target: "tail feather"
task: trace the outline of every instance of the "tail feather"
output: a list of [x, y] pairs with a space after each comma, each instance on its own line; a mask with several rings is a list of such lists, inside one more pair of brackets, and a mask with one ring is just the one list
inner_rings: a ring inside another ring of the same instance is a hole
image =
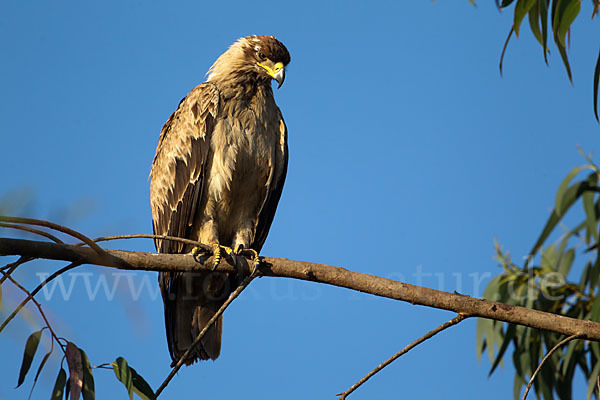
[[[159, 273], [159, 281], [164, 302], [165, 324], [169, 349], [174, 366], [189, 348], [197, 336], [204, 328], [221, 306], [230, 292], [227, 276], [222, 273], [208, 273], [204, 272], [196, 273], [184, 272], [186, 273]], [[197, 347], [183, 360], [188, 366], [198, 360], [216, 359], [220, 355], [222, 328], [222, 316], [220, 316], [214, 324], [210, 327]]]

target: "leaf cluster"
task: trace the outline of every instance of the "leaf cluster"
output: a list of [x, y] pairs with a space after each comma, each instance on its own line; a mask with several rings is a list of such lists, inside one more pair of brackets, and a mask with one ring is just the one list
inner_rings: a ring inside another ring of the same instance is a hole
[[[524, 19], [528, 19], [530, 31], [542, 47], [544, 60], [548, 64], [548, 56], [549, 51], [548, 42], [549, 36], [554, 41], [565, 67], [569, 80], [573, 82], [572, 73], [567, 52], [572, 24], [578, 16], [581, 9], [581, 0], [495, 0], [499, 9], [505, 9], [514, 3], [513, 23], [502, 51], [500, 63], [500, 72], [502, 73], [503, 60], [507, 46], [514, 32], [518, 38]], [[593, 76], [593, 90], [594, 96], [593, 101], [595, 118], [600, 121], [598, 111], [598, 95], [600, 79], [600, 52], [599, 52]], [[592, 0], [593, 6], [592, 18], [597, 14], [600, 6], [600, 0]]]
[[[496, 254], [503, 271], [489, 283], [484, 292], [484, 298], [509, 304], [526, 307], [584, 320], [600, 321], [600, 259], [598, 248], [600, 241], [600, 169], [587, 157], [589, 164], [573, 169], [563, 181], [557, 191], [554, 208], [523, 266], [515, 265], [509, 253], [503, 251], [496, 243]], [[493, 320], [479, 319], [477, 326], [477, 349], [479, 358], [486, 349], [492, 364], [490, 376], [502, 362], [508, 349], [512, 343], [512, 360], [516, 371], [514, 379], [514, 398], [518, 399], [522, 389], [546, 353], [564, 338], [558, 334], [538, 330], [523, 326], [507, 324]], [[592, 341], [573, 340], [565, 347], [554, 352], [542, 367], [533, 384], [537, 397], [546, 400], [553, 399], [555, 395], [562, 400], [571, 400], [573, 376], [577, 370], [581, 371], [589, 382], [587, 398], [595, 394], [596, 384], [600, 371], [600, 344]], [[555, 242], [545, 245], [551, 235], [557, 231], [566, 213], [577, 205], [582, 205], [585, 218], [572, 229], [565, 230]], [[578, 271], [571, 273], [576, 258], [583, 261], [581, 274], [577, 282], [568, 279]], [[579, 181], [572, 181], [584, 171], [588, 172]]]
[[[93, 370], [98, 368], [103, 369], [113, 369], [115, 376], [126, 388], [129, 399], [133, 400], [134, 392], [141, 400], [155, 400], [156, 396], [150, 386], [137, 372], [134, 368], [130, 367], [124, 358], [118, 357], [113, 363], [103, 364], [92, 368], [86, 353], [71, 342], [66, 341], [66, 350], [51, 395], [51, 400], [72, 399], [95, 400], [95, 388]], [[17, 387], [22, 385], [31, 367], [45, 328], [32, 333], [27, 340], [19, 373]], [[49, 352], [44, 355], [38, 367], [30, 393], [29, 397], [31, 397], [39, 376], [53, 351], [53, 345]], [[69, 376], [63, 366], [65, 359], [67, 363]]]

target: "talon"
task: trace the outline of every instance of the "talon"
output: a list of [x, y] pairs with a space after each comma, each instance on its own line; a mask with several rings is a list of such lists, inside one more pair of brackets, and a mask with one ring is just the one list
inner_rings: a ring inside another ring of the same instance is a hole
[[191, 251], [191, 254], [195, 262], [200, 263], [201, 263], [201, 260], [199, 258], [203, 253], [204, 255], [204, 249], [200, 248], [201, 247], [194, 246]]
[[218, 244], [214, 244], [212, 245], [213, 251], [213, 255], [214, 257], [213, 262], [213, 266], [212, 271], [216, 270], [220, 262], [221, 258], [221, 246]]
[[244, 249], [244, 248], [243, 244], [239, 244], [239, 243], [235, 245], [233, 251], [234, 253], [240, 255]]
[[213, 244], [212, 246], [213, 250], [213, 254], [214, 258], [213, 262], [213, 266], [212, 270], [214, 271], [217, 269], [220, 262], [222, 258], [222, 250], [226, 250], [225, 251], [228, 255], [232, 255], [233, 251], [230, 247], [224, 246], [217, 244]]
[[260, 262], [259, 256], [256, 250], [249, 248], [246, 249], [242, 244], [237, 244], [234, 249], [235, 253], [239, 255], [241, 255], [247, 258], [251, 261], [253, 267], [251, 272], [253, 275], [256, 271]]

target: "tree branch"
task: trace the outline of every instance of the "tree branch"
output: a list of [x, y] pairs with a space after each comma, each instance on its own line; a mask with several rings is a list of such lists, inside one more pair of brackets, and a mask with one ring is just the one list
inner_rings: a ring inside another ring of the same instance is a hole
[[[586, 321], [516, 306], [475, 298], [457, 293], [450, 293], [408, 284], [372, 275], [354, 272], [339, 267], [300, 261], [294, 261], [282, 258], [262, 257], [263, 268], [260, 269], [263, 276], [284, 277], [327, 284], [419, 305], [452, 311], [461, 314], [507, 322], [558, 333], [569, 336], [581, 334], [584, 339], [600, 341], [600, 324], [592, 321]], [[99, 265], [128, 270], [167, 271], [195, 271], [212, 269], [212, 257], [202, 257], [202, 264], [196, 262], [190, 254], [164, 254], [111, 250], [105, 250], [106, 256], [101, 256], [89, 248], [60, 244], [19, 239], [0, 238], [0, 255], [17, 255]], [[249, 274], [249, 268], [246, 262], [237, 269], [232, 259], [224, 258], [219, 266], [219, 271]]]

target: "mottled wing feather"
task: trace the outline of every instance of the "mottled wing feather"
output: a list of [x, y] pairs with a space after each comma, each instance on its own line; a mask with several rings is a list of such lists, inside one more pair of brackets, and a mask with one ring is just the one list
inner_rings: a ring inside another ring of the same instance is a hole
[[[201, 200], [204, 172], [210, 145], [210, 139], [218, 112], [219, 92], [213, 84], [204, 83], [192, 90], [180, 103], [177, 109], [170, 117], [163, 127], [153, 162], [151, 173], [151, 204], [153, 220], [153, 229], [156, 234], [188, 238], [198, 204]], [[167, 339], [172, 357], [175, 353], [174, 345], [176, 309], [172, 295], [178, 293], [182, 273], [159, 273], [159, 283], [164, 302]], [[171, 241], [155, 240], [155, 246], [160, 253], [182, 253], [185, 248], [183, 244]]]
[[[151, 203], [154, 234], [175, 236], [184, 238], [188, 236], [202, 191], [202, 180], [209, 148], [210, 138], [218, 110], [219, 95], [215, 85], [205, 82], [192, 90], [187, 97], [182, 100], [177, 109], [170, 117], [163, 127], [151, 170]], [[164, 253], [181, 253], [185, 247], [178, 242], [156, 240], [157, 251]]]
[[280, 145], [283, 151], [283, 157], [282, 161], [283, 165], [274, 169], [279, 172], [278, 175], [273, 177], [268, 189], [267, 197], [260, 211], [257, 224], [254, 241], [250, 247], [258, 252], [260, 252], [265, 242], [271, 225], [273, 221], [278, 203], [281, 196], [287, 172], [288, 158], [287, 135], [287, 128], [280, 111], [279, 113], [280, 123]]

